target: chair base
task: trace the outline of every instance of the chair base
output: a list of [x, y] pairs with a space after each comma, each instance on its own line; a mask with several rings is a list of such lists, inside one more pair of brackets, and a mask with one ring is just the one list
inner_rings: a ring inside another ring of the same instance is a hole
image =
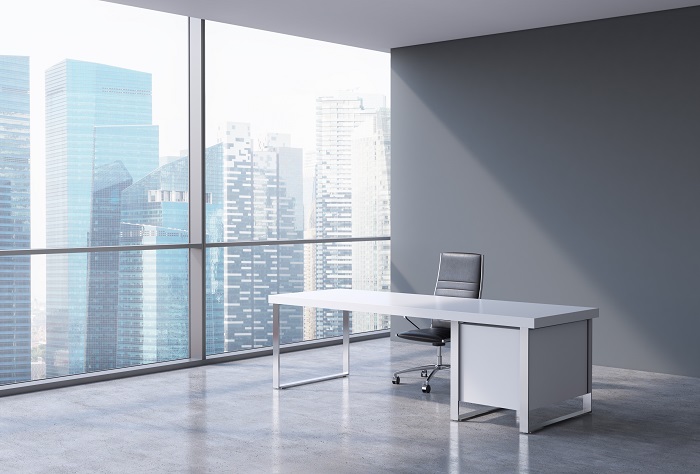
[[437, 364], [420, 366], [407, 369], [400, 370], [393, 373], [392, 384], [400, 384], [400, 379], [399, 374], [416, 371], [421, 371], [421, 376], [427, 377], [422, 387], [422, 391], [425, 393], [430, 393], [430, 385], [429, 383], [433, 376], [439, 371], [449, 369], [451, 365], [442, 363], [442, 346], [438, 346], [437, 353]]

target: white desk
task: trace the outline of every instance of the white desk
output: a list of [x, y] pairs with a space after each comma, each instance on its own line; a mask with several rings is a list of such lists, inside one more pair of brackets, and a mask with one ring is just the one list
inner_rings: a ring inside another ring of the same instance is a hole
[[[592, 319], [598, 317], [598, 309], [582, 307], [383, 292], [336, 289], [272, 295], [268, 299], [273, 306], [273, 388], [280, 389], [349, 375], [349, 311], [356, 311], [448, 320], [452, 322], [451, 333], [451, 376], [450, 414], [453, 421], [467, 420], [501, 408], [517, 410], [520, 432], [528, 433], [553, 423], [592, 412], [592, 343]], [[287, 384], [280, 385], [280, 341], [279, 308], [281, 304], [304, 307], [316, 307], [343, 311], [343, 372]], [[530, 423], [530, 410], [580, 396], [583, 403], [583, 409], [532, 427]], [[484, 405], [488, 407], [460, 415], [459, 401]]]

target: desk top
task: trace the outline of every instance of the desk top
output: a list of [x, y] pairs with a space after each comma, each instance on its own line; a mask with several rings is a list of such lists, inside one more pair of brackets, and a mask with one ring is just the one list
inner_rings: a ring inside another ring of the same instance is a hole
[[525, 328], [538, 328], [596, 318], [599, 312], [597, 308], [466, 298], [387, 292], [341, 289], [326, 290], [270, 295], [267, 300], [272, 304], [315, 307], [338, 310], [357, 311], [425, 318], [439, 319], [469, 323]]

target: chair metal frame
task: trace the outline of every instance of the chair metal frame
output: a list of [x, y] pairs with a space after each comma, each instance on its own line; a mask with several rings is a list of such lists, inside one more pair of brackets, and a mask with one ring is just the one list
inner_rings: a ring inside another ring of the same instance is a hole
[[[442, 347], [451, 340], [447, 338], [442, 340], [440, 344], [432, 343], [437, 346], [436, 363], [431, 365], [425, 365], [397, 371], [393, 373], [392, 384], [400, 384], [400, 379], [399, 375], [404, 373], [416, 371], [421, 371], [421, 376], [426, 378], [421, 388], [424, 393], [430, 393], [431, 389], [429, 383], [435, 374], [441, 370], [445, 370], [450, 368], [450, 364], [443, 364]], [[442, 261], [443, 255], [447, 254], [480, 255], [480, 268], [479, 285], [477, 299], [481, 298], [483, 283], [484, 258], [483, 254], [479, 254], [467, 252], [444, 252], [440, 254], [440, 258], [434, 293], [437, 293], [440, 280]], [[407, 316], [402, 316], [417, 329], [422, 329], [417, 325]], [[434, 318], [431, 322], [431, 327], [433, 327]]]

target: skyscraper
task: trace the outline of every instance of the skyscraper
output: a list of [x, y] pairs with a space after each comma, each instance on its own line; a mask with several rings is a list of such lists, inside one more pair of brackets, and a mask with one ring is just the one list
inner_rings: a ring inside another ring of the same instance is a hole
[[[314, 186], [315, 239], [346, 238], [353, 236], [352, 193], [352, 138], [355, 128], [367, 120], [371, 120], [378, 109], [385, 106], [384, 96], [361, 96], [348, 94], [329, 97], [319, 97], [316, 102], [316, 166]], [[344, 288], [352, 288], [352, 243], [332, 243], [317, 245], [315, 259], [315, 289]], [[342, 331], [342, 318], [340, 313], [316, 309], [315, 321], [306, 321], [315, 325], [315, 336], [319, 338], [339, 335]]]
[[[219, 247], [206, 248], [206, 270], [205, 275], [206, 283], [205, 287], [206, 295], [206, 349], [207, 355], [223, 353], [225, 349], [224, 324], [224, 249]], [[222, 242], [224, 231], [223, 211], [224, 207], [224, 187], [223, 170], [224, 142], [208, 147], [205, 151], [205, 172], [206, 188], [205, 192], [206, 236], [206, 242]]]
[[[0, 249], [30, 249], [30, 105], [29, 82], [29, 58], [24, 56], [0, 56]], [[31, 380], [31, 256], [21, 256], [0, 257], [0, 356], [0, 384]]]
[[[268, 134], [260, 150], [253, 153], [256, 171], [255, 192], [257, 207], [267, 209], [266, 213], [275, 217], [261, 226], [260, 220], [254, 226], [265, 228], [266, 235], [259, 235], [259, 238], [285, 240], [303, 239], [304, 225], [303, 188], [303, 149], [291, 147], [291, 136], [287, 134]], [[268, 346], [272, 344], [272, 309], [266, 298], [271, 294], [304, 291], [304, 252], [303, 245], [293, 244], [270, 247], [255, 247], [255, 271], [256, 291], [254, 297], [256, 304], [256, 346]], [[282, 343], [289, 343], [303, 340], [303, 319], [301, 310], [293, 307], [280, 308], [280, 338]]]
[[[246, 123], [226, 123], [225, 135], [221, 137], [223, 146], [222, 173], [224, 201], [223, 205], [224, 241], [253, 240], [253, 201], [252, 176], [253, 164], [252, 141], [250, 134], [250, 125]], [[224, 326], [225, 350], [230, 351], [252, 347], [252, 316], [253, 307], [251, 299], [253, 291], [252, 270], [252, 247], [231, 247], [224, 250]]]
[[[91, 215], [99, 215], [102, 211], [94, 208], [92, 200], [96, 182], [101, 187], [100, 167], [120, 161], [133, 181], [138, 181], [158, 166], [158, 131], [152, 124], [151, 74], [100, 64], [67, 59], [48, 69], [46, 73], [46, 173], [47, 247], [85, 247], [91, 244], [90, 230], [101, 232], [100, 242], [107, 238], [105, 232], [120, 229], [119, 222], [91, 222]], [[47, 377], [81, 373], [87, 369], [86, 352], [88, 336], [88, 283], [112, 285], [111, 281], [104, 282], [88, 276], [88, 253], [47, 255], [47, 299], [46, 303], [47, 325]], [[95, 316], [103, 319], [113, 310], [112, 305], [106, 304]], [[92, 294], [97, 295], [101, 290], [93, 287]], [[90, 339], [94, 342], [100, 339], [99, 335]], [[90, 328], [98, 328], [100, 324], [91, 324]]]
[[[300, 239], [303, 233], [302, 150], [290, 146], [290, 136], [279, 134], [269, 135], [260, 150], [253, 150], [249, 123], [227, 123], [223, 145], [223, 191], [225, 198], [223, 212], [224, 234], [227, 241], [244, 240], [258, 241]], [[303, 248], [297, 244], [276, 246], [239, 246], [226, 248], [224, 255], [225, 269], [224, 274], [225, 350], [232, 351], [272, 345], [272, 312], [267, 300], [268, 294], [303, 290]], [[302, 340], [302, 314], [287, 307], [280, 316], [282, 343]]]
[[[390, 236], [390, 170], [391, 156], [390, 111], [386, 108], [380, 108], [354, 130], [352, 136], [351, 150], [352, 160], [352, 235], [357, 236]], [[390, 241], [375, 241], [355, 244], [352, 254], [352, 289], [389, 291], [391, 286], [390, 277]], [[353, 332], [363, 332], [389, 328], [390, 315], [381, 315], [353, 313]]]
[[[119, 286], [119, 252], [98, 252], [88, 254], [87, 283], [88, 295], [86, 337], [86, 372], [117, 368], [117, 323], [119, 308], [118, 294]], [[122, 205], [121, 195], [123, 190], [132, 184], [132, 179], [121, 160], [95, 168], [93, 180], [92, 203], [90, 222], [89, 246], [120, 246], [120, 229]]]
[[[123, 214], [133, 206], [123, 203], [123, 191], [133, 183], [132, 175], [124, 165], [125, 161], [135, 173], [142, 174], [150, 171], [145, 165], [153, 165], [153, 156], [158, 154], [158, 127], [151, 125], [102, 125], [94, 127], [94, 149], [91, 210], [88, 243], [89, 247], [137, 244], [139, 242], [125, 242], [120, 238]], [[118, 294], [120, 278], [120, 254], [116, 252], [101, 252], [88, 254], [87, 283], [88, 298], [85, 355], [87, 372], [117, 368], [118, 342], [117, 330], [120, 313]]]
[[[121, 367], [173, 360], [188, 357], [189, 351], [188, 278], [187, 267], [188, 253], [186, 249], [126, 251], [119, 252], [119, 309], [117, 321], [117, 365]], [[160, 167], [125, 189], [122, 194], [121, 233], [121, 245], [144, 245], [188, 243], [188, 214], [189, 200], [188, 157], [183, 157]]]

